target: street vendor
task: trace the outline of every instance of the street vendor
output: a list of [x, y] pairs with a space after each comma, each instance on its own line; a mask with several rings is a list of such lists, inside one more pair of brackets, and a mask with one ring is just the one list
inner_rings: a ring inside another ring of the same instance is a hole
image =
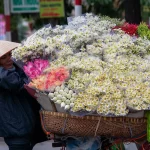
[[46, 140], [46, 138], [43, 133], [41, 128], [40, 123], [39, 111], [40, 107], [36, 100], [30, 96], [24, 88], [24, 84], [28, 83], [28, 79], [22, 70], [15, 64], [14, 63], [11, 58], [11, 50], [12, 50], [20, 45], [17, 43], [6, 41], [0, 41], [0, 137], [4, 137], [4, 139], [9, 148], [9, 150], [32, 150], [33, 146], [38, 142], [40, 142]]

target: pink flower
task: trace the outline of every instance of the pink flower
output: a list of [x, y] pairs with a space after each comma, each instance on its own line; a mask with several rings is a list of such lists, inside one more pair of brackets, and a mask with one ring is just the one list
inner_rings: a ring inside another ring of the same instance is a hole
[[28, 62], [24, 67], [24, 71], [26, 74], [28, 76], [32, 79], [36, 78], [40, 75], [42, 74], [44, 69], [49, 66], [49, 61], [47, 60], [40, 59], [36, 59], [32, 62]]
[[69, 75], [69, 72], [65, 69], [67, 68], [61, 67], [60, 69], [59, 67], [55, 74], [56, 78], [57, 79], [61, 81], [63, 81], [67, 79]]
[[49, 61], [48, 60], [36, 59], [35, 58], [34, 65], [38, 70], [42, 71], [49, 65]]
[[62, 84], [69, 76], [69, 72], [68, 69], [65, 68], [65, 67], [61, 67], [56, 69], [54, 69], [50, 71], [52, 72], [48, 73], [46, 82], [45, 87], [47, 90], [51, 88], [52, 87], [58, 86]]
[[56, 69], [52, 69], [48, 74], [42, 74], [40, 75], [41, 72], [38, 69], [34, 68], [33, 67], [31, 61], [29, 64], [28, 62], [29, 68], [26, 66], [24, 67], [26, 71], [27, 70], [30, 68], [30, 77], [32, 80], [33, 81], [29, 83], [29, 87], [33, 87], [40, 90], [44, 91], [45, 90], [49, 90], [54, 88], [54, 87], [62, 85], [69, 77], [69, 70], [65, 67], [60, 67]]

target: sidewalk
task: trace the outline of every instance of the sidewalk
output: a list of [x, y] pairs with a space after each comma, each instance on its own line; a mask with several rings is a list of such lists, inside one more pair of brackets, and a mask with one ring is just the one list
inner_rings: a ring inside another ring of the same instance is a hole
[[[53, 142], [51, 139], [50, 141], [46, 141], [41, 143], [39, 143], [34, 146], [33, 150], [60, 150], [61, 148], [62, 147], [58, 148], [52, 148], [52, 142]], [[8, 148], [3, 139], [3, 138], [0, 137], [0, 150], [8, 150]]]

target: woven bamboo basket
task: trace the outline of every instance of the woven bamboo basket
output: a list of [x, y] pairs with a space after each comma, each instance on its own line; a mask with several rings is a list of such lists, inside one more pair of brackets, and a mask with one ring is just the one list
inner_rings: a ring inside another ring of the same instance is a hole
[[42, 127], [46, 134], [51, 133], [62, 135], [82, 136], [108, 136], [115, 137], [128, 138], [140, 135], [141, 134], [146, 131], [146, 118], [139, 118], [119, 117], [112, 117], [92, 116], [86, 116], [82, 117], [72, 116], [66, 113], [53, 112], [41, 110], [40, 112]]

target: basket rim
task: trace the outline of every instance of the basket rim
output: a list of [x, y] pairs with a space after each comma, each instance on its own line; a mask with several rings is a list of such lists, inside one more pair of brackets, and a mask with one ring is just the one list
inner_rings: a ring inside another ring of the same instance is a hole
[[44, 116], [44, 115], [48, 115], [57, 117], [66, 118], [75, 119], [90, 120], [101, 120], [99, 119], [107, 121], [122, 122], [126, 122], [139, 123], [143, 123], [147, 122], [147, 121], [146, 117], [138, 118], [129, 117], [123, 116], [125, 117], [120, 116], [118, 117], [102, 116], [91, 116], [93, 115], [89, 116], [82, 116], [84, 117], [70, 115], [70, 114], [59, 112], [53, 112], [44, 110], [40, 110], [40, 114]]

